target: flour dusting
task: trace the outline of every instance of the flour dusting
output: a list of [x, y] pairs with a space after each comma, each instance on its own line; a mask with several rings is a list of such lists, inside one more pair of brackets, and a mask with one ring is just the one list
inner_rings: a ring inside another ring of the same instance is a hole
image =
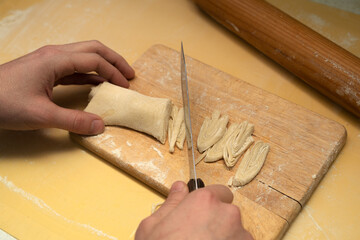
[[347, 11], [352, 12], [356, 14], [360, 14], [360, 6], [358, 1], [356, 0], [342, 0], [344, 1], [336, 0], [314, 0], [312, 1], [317, 2], [323, 4], [324, 4], [337, 8]]
[[317, 15], [313, 14], [309, 14], [308, 16], [308, 20], [312, 23], [320, 27], [324, 27], [326, 25], [326, 21]]
[[94, 138], [96, 140], [96, 144], [100, 145], [101, 144], [102, 144], [108, 147], [113, 148], [117, 146], [114, 141], [113, 138], [115, 138], [111, 135], [106, 133], [103, 133], [98, 135], [87, 137], [90, 138]]
[[312, 215], [310, 209], [311, 211], [311, 208], [307, 206], [305, 206], [304, 209], [307, 214], [314, 224], [316, 228], [324, 234], [325, 238], [329, 240], [330, 239], [319, 224], [317, 222]]
[[0, 22], [0, 39], [5, 38], [11, 31], [14, 27], [19, 26], [23, 23], [30, 12], [32, 11], [33, 7], [29, 7], [29, 8], [24, 10], [20, 10], [10, 11], [10, 14], [2, 19]]
[[34, 204], [40, 208], [57, 217], [70, 224], [77, 225], [75, 226], [81, 227], [87, 230], [93, 234], [95, 234], [100, 237], [103, 237], [114, 240], [117, 240], [117, 238], [113, 236], [107, 234], [102, 231], [95, 228], [90, 225], [82, 223], [77, 222], [73, 220], [67, 218], [61, 215], [57, 212], [54, 210], [42, 200], [18, 187], [12, 182], [8, 180], [6, 176], [4, 177], [0, 176], [0, 182], [6, 186], [9, 190], [18, 194], [24, 198], [30, 201]]
[[156, 159], [152, 159], [148, 161], [138, 162], [132, 162], [129, 164], [140, 171], [147, 171], [151, 178], [152, 178], [156, 181], [160, 182], [161, 184], [165, 184], [165, 180], [167, 177], [168, 172], [165, 172], [163, 171], [156, 165], [153, 163], [158, 160]]
[[111, 151], [112, 154], [116, 156], [117, 159], [121, 159], [122, 148], [120, 147], [118, 148], [117, 148]]
[[340, 45], [346, 48], [353, 47], [351, 46], [356, 45], [359, 40], [360, 39], [355, 36], [354, 36], [349, 32], [348, 32], [346, 37], [344, 37], [342, 41], [341, 40]]
[[165, 158], [164, 157], [159, 149], [155, 148], [157, 147], [152, 146], [152, 149], [157, 152], [157, 153], [161, 158]]

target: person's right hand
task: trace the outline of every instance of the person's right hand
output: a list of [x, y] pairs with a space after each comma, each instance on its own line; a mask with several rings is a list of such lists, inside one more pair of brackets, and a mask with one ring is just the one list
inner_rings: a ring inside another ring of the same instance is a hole
[[231, 203], [233, 199], [233, 195], [227, 187], [220, 185], [211, 185], [201, 189], [189, 193], [185, 182], [175, 182], [171, 188], [168, 198], [162, 206], [153, 214], [141, 222], [136, 233], [135, 239], [140, 240], [145, 239], [149, 240], [154, 239], [192, 239], [236, 239], [249, 240], [254, 238], [243, 228], [239, 208]]

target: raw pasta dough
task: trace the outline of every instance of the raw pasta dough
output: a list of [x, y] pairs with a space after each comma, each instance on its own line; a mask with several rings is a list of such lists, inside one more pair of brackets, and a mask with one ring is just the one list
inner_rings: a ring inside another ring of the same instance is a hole
[[184, 113], [184, 109], [182, 108], [181, 107], [179, 111], [178, 108], [175, 104], [172, 108], [172, 111], [170, 116], [168, 133], [169, 145], [169, 152], [173, 153], [174, 151], [175, 143], [178, 148], [182, 150], [183, 148], [185, 137], [185, 132]]
[[197, 147], [200, 153], [202, 153], [206, 150], [212, 146], [222, 138], [225, 133], [226, 129], [226, 126], [229, 120], [228, 116], [227, 115], [220, 117], [220, 112], [218, 111], [214, 111], [212, 115], [212, 118], [210, 119], [206, 117], [202, 125], [198, 136], [197, 143]]
[[240, 163], [238, 170], [237, 170], [233, 179], [233, 186], [242, 186], [248, 183], [258, 174], [262, 167], [265, 161], [265, 160], [270, 148], [269, 144], [259, 141], [254, 144], [254, 145], [251, 149], [246, 152], [244, 157]]
[[146, 133], [153, 136], [163, 144], [165, 144], [168, 127], [169, 118], [171, 111], [172, 104], [170, 99], [152, 97], [143, 95], [135, 91], [104, 82], [104, 83], [93, 89], [89, 95], [91, 100], [84, 111], [99, 115], [104, 121], [106, 125], [115, 125], [122, 126]]
[[[228, 185], [238, 186], [242, 186], [250, 182], [258, 173], [261, 169], [264, 163], [269, 150], [269, 144], [260, 141], [256, 143], [252, 149], [248, 150], [248, 149], [254, 141], [252, 135], [254, 131], [254, 125], [245, 121], [239, 124], [235, 123], [230, 125], [227, 130], [225, 125], [226, 132], [216, 143], [202, 153], [196, 160], [196, 165], [204, 158], [206, 163], [215, 162], [223, 158], [227, 167], [232, 168], [243, 154], [246, 151], [245, 155], [240, 164], [235, 176], [229, 180]], [[219, 120], [220, 112], [215, 111], [211, 120], [209, 118], [205, 119], [201, 128], [203, 136], [214, 136], [217, 134], [211, 126], [219, 126]], [[216, 133], [211, 134], [206, 131], [211, 131]]]
[[228, 168], [229, 167], [233, 167], [244, 152], [253, 142], [253, 138], [251, 136], [254, 130], [254, 125], [245, 121], [240, 124], [235, 123], [231, 124], [229, 128], [226, 131], [223, 137], [208, 150], [204, 162], [214, 162], [219, 160], [223, 158]]
[[223, 150], [223, 157], [226, 165], [230, 168], [234, 166], [242, 155], [254, 141], [251, 135], [253, 135], [252, 134], [254, 130], [254, 125], [249, 123], [245, 121], [240, 124], [238, 128], [236, 128], [227, 141], [225, 146]]
[[208, 150], [205, 158], [204, 161], [209, 163], [210, 162], [214, 162], [219, 160], [223, 158], [223, 150], [225, 147], [228, 140], [237, 128], [239, 128], [239, 124], [234, 123], [230, 125], [230, 126], [226, 131], [223, 137]]

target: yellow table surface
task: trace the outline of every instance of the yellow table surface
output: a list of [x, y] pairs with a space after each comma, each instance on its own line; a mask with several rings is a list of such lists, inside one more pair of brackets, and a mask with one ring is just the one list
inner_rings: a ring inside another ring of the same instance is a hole
[[[348, 132], [347, 143], [325, 177], [286, 234], [284, 239], [360, 239], [360, 186], [360, 120], [356, 118], [323, 96], [200, 12], [190, 0], [103, 0], [74, 0], [70, 1], [2, 0], [0, 4], [0, 63], [4, 63], [47, 44], [60, 44], [84, 40], [97, 39], [117, 51], [132, 63], [151, 45], [160, 43], [179, 50], [181, 39], [185, 47], [186, 54], [259, 87], [336, 121], [344, 125]], [[71, 141], [66, 131], [54, 129], [20, 132], [0, 130], [0, 229], [20, 239], [132, 239], [139, 222], [149, 214], [153, 203], [162, 202], [164, 198], [138, 181], [87, 151]], [[273, 4], [360, 57], [360, 15], [333, 8], [306, 0], [268, 0]], [[56, 87], [55, 101], [64, 107], [83, 108], [86, 104], [89, 86], [75, 87]]]

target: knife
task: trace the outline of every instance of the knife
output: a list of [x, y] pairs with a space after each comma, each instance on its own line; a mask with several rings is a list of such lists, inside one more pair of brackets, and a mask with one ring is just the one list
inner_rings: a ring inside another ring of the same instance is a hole
[[183, 48], [183, 44], [181, 41], [181, 84], [182, 94], [184, 113], [184, 117], [186, 133], [186, 142], [187, 146], [188, 156], [190, 175], [190, 179], [188, 183], [189, 193], [199, 188], [204, 187], [204, 182], [199, 178], [197, 178], [196, 172], [196, 168], [194, 150], [193, 137], [192, 133], [191, 118], [190, 109], [189, 92], [187, 76], [185, 57]]

